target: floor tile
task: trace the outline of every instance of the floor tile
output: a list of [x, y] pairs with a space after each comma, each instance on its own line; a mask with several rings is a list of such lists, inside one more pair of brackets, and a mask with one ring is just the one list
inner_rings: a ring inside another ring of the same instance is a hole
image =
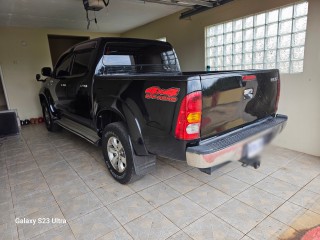
[[255, 187], [275, 195], [279, 197], [287, 200], [288, 199], [293, 195], [300, 190], [300, 187], [297, 186], [269, 176], [256, 184]]
[[134, 192], [132, 189], [125, 185], [121, 185], [120, 183], [116, 182], [109, 184], [99, 188], [95, 189], [94, 192], [104, 205], [108, 205], [117, 201], [130, 195], [134, 193]]
[[41, 142], [43, 143], [29, 144], [27, 145], [29, 146], [31, 151], [33, 154], [34, 155], [40, 155], [49, 151], [54, 151], [55, 149], [51, 144], [46, 142]]
[[287, 160], [288, 162], [288, 163], [300, 156], [302, 155], [302, 153], [295, 151], [284, 148], [279, 147], [275, 146], [271, 146], [270, 150], [273, 155], [277, 156], [277, 158], [279, 158], [283, 161]]
[[123, 227], [121, 227], [113, 231], [98, 239], [99, 240], [133, 240], [133, 239], [126, 231]]
[[242, 168], [241, 166], [241, 162], [235, 161], [231, 161], [217, 166], [215, 168], [214, 166], [214, 171], [219, 171], [223, 173], [227, 173], [233, 171], [233, 170]]
[[34, 161], [27, 161], [29, 162], [17, 164], [8, 166], [8, 174], [11, 175], [12, 175], [24, 172], [29, 171], [33, 169], [37, 169], [38, 167], [37, 163]]
[[103, 206], [99, 199], [91, 192], [84, 194], [74, 198], [68, 200], [59, 204], [62, 211], [65, 217], [68, 221], [79, 217], [95, 210], [102, 207]]
[[23, 217], [38, 211], [43, 208], [45, 208], [52, 205], [57, 205], [53, 195], [52, 195], [51, 191], [47, 190], [48, 191], [39, 192], [17, 201], [14, 206], [16, 217]]
[[183, 172], [169, 165], [161, 163], [157, 163], [155, 171], [154, 171], [150, 174], [152, 175], [163, 181], [167, 179], [177, 175]]
[[248, 232], [264, 219], [267, 215], [245, 204], [238, 200], [234, 199], [233, 199], [219, 207], [213, 211], [214, 214], [237, 229], [244, 233]]
[[270, 214], [272, 212], [285, 202], [285, 200], [278, 197], [274, 195], [254, 187], [250, 187], [250, 188], [239, 194], [236, 198], [244, 203], [249, 205], [254, 208], [266, 214]]
[[[7, 223], [13, 223], [15, 218], [15, 215], [12, 202], [3, 202], [5, 203], [0, 203], [0, 225]], [[1, 237], [1, 232], [0, 235]]]
[[60, 154], [55, 152], [54, 154], [47, 155], [43, 156], [35, 157], [35, 159], [37, 163], [41, 170], [42, 169], [48, 167], [51, 165], [54, 165], [58, 163], [62, 162], [66, 164], [66, 162], [62, 157]]
[[24, 224], [26, 223], [17, 224], [18, 228], [19, 238], [22, 239], [28, 239], [39, 235], [52, 229], [57, 227], [61, 227], [63, 225], [60, 223], [54, 223], [50, 222], [52, 218], [55, 219], [60, 219], [65, 220], [58, 206], [56, 205], [51, 205], [44, 208], [42, 208], [38, 211], [28, 215], [24, 218], [30, 219], [34, 219], [38, 220], [39, 218], [43, 219], [44, 218], [48, 218], [50, 223], [46, 224], [42, 224], [37, 221], [34, 225], [32, 224]]
[[47, 182], [50, 188], [55, 186], [58, 185], [62, 185], [66, 182], [74, 180], [79, 178], [79, 175], [78, 177], [77, 173], [70, 169], [69, 169], [65, 171], [62, 171], [53, 175], [45, 176]]
[[[306, 189], [302, 189], [291, 198], [288, 200], [291, 202], [302, 207], [310, 210], [316, 213], [320, 214], [320, 194], [315, 193], [310, 191]], [[320, 186], [318, 186], [319, 187], [320, 189]]]
[[79, 158], [84, 158], [84, 159], [92, 156], [85, 151], [77, 149], [74, 150], [72, 150], [62, 153], [62, 156], [69, 162], [71, 162], [72, 160], [81, 159]]
[[152, 210], [153, 208], [150, 204], [137, 194], [133, 194], [133, 195], [127, 197], [107, 206], [108, 208], [121, 224], [123, 225], [144, 214]]
[[128, 186], [136, 192], [140, 191], [144, 189], [154, 185], [160, 182], [161, 181], [157, 178], [149, 174], [145, 176], [144, 176], [140, 179], [132, 183], [128, 184]]
[[176, 225], [180, 228], [182, 228], [188, 225], [207, 213], [207, 210], [204, 209], [187, 198], [183, 196], [180, 197], [158, 208], [159, 211], [163, 214]]
[[191, 191], [184, 195], [187, 197], [191, 200], [209, 211], [211, 211], [217, 207], [228, 201], [231, 197], [228, 195], [208, 185], [204, 185], [202, 186], [197, 188]]
[[11, 222], [6, 222], [8, 223], [0, 224], [0, 240], [14, 240], [18, 239], [18, 234], [16, 225]]
[[30, 150], [28, 148], [24, 147], [25, 148], [12, 149], [11, 151], [11, 149], [6, 151], [6, 153], [5, 153], [7, 158], [15, 157], [19, 157], [28, 156], [26, 155], [30, 156], [31, 154]]
[[130, 235], [135, 239], [139, 239], [143, 240], [145, 239], [154, 240], [162, 240], [166, 239], [170, 236], [179, 231], [179, 228], [171, 222], [157, 210], [154, 210], [130, 222], [124, 226]]
[[56, 175], [62, 173], [66, 173], [73, 172], [73, 170], [67, 162], [63, 161], [64, 162], [58, 162], [54, 164], [47, 166], [43, 166], [41, 169], [42, 172], [45, 177], [51, 176], [52, 175]]
[[254, 169], [257, 171], [262, 173], [266, 175], [269, 175], [275, 172], [281, 168], [282, 167], [286, 165], [286, 164], [281, 165], [283, 166], [279, 166], [273, 163], [269, 162], [265, 159], [261, 158], [261, 160], [260, 167], [258, 169]]
[[279, 179], [288, 183], [302, 187], [312, 180], [312, 179], [316, 177], [317, 175], [316, 173], [312, 173], [307, 171], [303, 171], [300, 169], [294, 168], [290, 165], [281, 168], [270, 176]]
[[288, 202], [286, 202], [274, 212], [271, 214], [271, 218], [272, 217], [299, 231], [300, 230], [310, 229], [311, 228], [320, 225], [320, 215], [305, 209], [295, 204]]
[[0, 189], [1, 192], [0, 197], [0, 204], [3, 203], [7, 202], [11, 202], [12, 201], [11, 192], [9, 188], [2, 188], [4, 189]]
[[213, 180], [224, 174], [225, 173], [219, 172], [221, 171], [216, 170], [211, 173], [211, 175], [201, 172], [199, 169], [195, 168], [186, 172], [186, 174], [187, 174], [195, 178], [204, 183], [208, 183], [208, 182]]
[[7, 166], [10, 166], [16, 164], [21, 164], [26, 163], [30, 161], [34, 160], [33, 155], [32, 156], [31, 152], [27, 152], [29, 153], [23, 153], [12, 156], [6, 156], [6, 162]]
[[120, 227], [120, 225], [117, 221], [107, 209], [104, 207], [74, 220], [70, 222], [70, 226], [73, 232], [77, 239], [82, 240], [87, 240], [96, 239], [103, 236], [112, 231]]
[[177, 191], [183, 194], [188, 192], [202, 185], [203, 185], [203, 183], [196, 179], [184, 173], [181, 174], [171, 178], [170, 179], [165, 181], [165, 183]]
[[50, 188], [57, 202], [66, 202], [71, 199], [86, 193], [90, 191], [90, 190], [87, 186], [83, 181], [83, 180], [79, 178], [75, 178], [77, 179], [66, 182], [61, 185], [57, 185]]
[[320, 176], [319, 176], [315, 178], [304, 187], [310, 191], [320, 194]]
[[33, 179], [29, 182], [27, 182], [17, 185], [11, 187], [12, 197], [14, 202], [16, 202], [28, 197], [32, 196], [34, 194], [42, 192], [49, 191], [49, 188], [44, 178], [41, 178], [37, 179]]
[[96, 162], [91, 162], [91, 163], [84, 166], [79, 167], [74, 169], [82, 178], [86, 177], [86, 176], [100, 172], [104, 172], [106, 167]]
[[268, 217], [264, 220], [254, 228], [247, 234], [248, 236], [255, 240], [263, 240], [290, 239], [294, 239], [291, 237], [296, 235], [296, 231], [292, 228], [288, 226], [277, 220], [270, 217]]
[[31, 239], [34, 240], [55, 240], [59, 239], [68, 240], [74, 240], [76, 239], [72, 231], [68, 225], [67, 224], [63, 224], [63, 226], [55, 228], [54, 228], [39, 235]]
[[241, 240], [253, 240], [253, 239], [247, 236], [243, 236], [245, 237], [241, 238]]
[[70, 159], [67, 159], [68, 162], [73, 169], [74, 169], [87, 166], [88, 165], [97, 163], [88, 153], [84, 152], [87, 155], [81, 155], [78, 157]]
[[159, 160], [167, 164], [172, 166], [177, 169], [181, 171], [181, 172], [185, 172], [191, 169], [193, 169], [193, 167], [189, 166], [186, 161], [181, 161], [175, 160], [164, 158], [158, 157]]
[[180, 196], [181, 194], [167, 185], [163, 183], [159, 183], [155, 185], [141, 191], [139, 193], [149, 204], [156, 208]]
[[217, 217], [210, 213], [209, 213], [188, 226], [188, 227], [184, 228], [184, 231], [195, 240], [219, 239], [226, 239], [230, 240], [235, 239], [241, 239], [244, 234], [239, 231]]
[[10, 189], [10, 186], [9, 179], [6, 175], [6, 177], [0, 177], [0, 191], [2, 191], [2, 189]]
[[96, 189], [105, 185], [107, 185], [111, 183], [115, 183], [116, 182], [108, 171], [109, 170], [105, 170], [100, 172], [92, 174], [91, 174], [83, 178], [83, 180], [89, 187], [92, 190]]
[[222, 175], [224, 176], [219, 177], [208, 183], [211, 186], [231, 196], [234, 196], [238, 194], [246, 189], [250, 187], [250, 185], [239, 180], [234, 178], [227, 175]]
[[178, 232], [167, 239], [168, 240], [192, 240], [192, 238], [188, 236], [185, 232], [181, 231]]
[[319, 173], [320, 173], [320, 166], [319, 161], [320, 163], [320, 157], [318, 157], [306, 154], [302, 154], [298, 157], [297, 157], [296, 161], [292, 161], [293, 166], [296, 166], [304, 168], [308, 170], [315, 171]]
[[246, 183], [252, 185], [260, 181], [266, 177], [267, 175], [264, 174], [259, 172], [254, 169], [252, 169], [249, 167], [242, 167], [244, 168], [234, 170], [228, 173], [228, 175], [233, 177]]
[[[282, 148], [271, 146], [261, 155], [262, 164], [259, 169], [243, 168], [238, 161], [215, 168], [212, 175], [205, 174], [183, 162], [161, 158], [157, 159], [157, 170], [132, 184], [126, 185], [118, 184], [111, 176], [106, 168], [100, 148], [94, 146], [66, 131], [50, 134], [43, 124], [23, 127], [21, 136], [6, 139], [0, 149], [0, 238], [8, 239], [12, 235], [17, 239], [17, 226], [20, 239], [52, 239], [57, 238], [72, 239], [76, 236], [80, 239], [107, 239], [120, 240], [149, 238], [150, 239], [211, 239], [215, 236], [219, 236], [214, 239], [240, 239], [244, 240], [290, 238], [299, 237], [300, 232], [320, 224], [319, 203], [320, 167], [319, 158]], [[19, 206], [25, 211], [26, 217], [31, 218], [56, 216], [65, 218], [61, 211], [74, 213], [70, 224], [28, 225], [8, 226], [8, 222], [14, 222], [15, 211], [19, 214]], [[169, 226], [176, 226], [175, 233], [164, 229]], [[92, 199], [101, 203], [95, 208]], [[127, 230], [118, 222], [117, 218], [126, 226]], [[29, 170], [38, 165], [40, 169]], [[274, 210], [270, 217], [266, 215]], [[81, 195], [93, 196], [87, 198]], [[45, 206], [48, 199], [49, 206]], [[281, 203], [288, 199], [289, 202]]]
[[41, 173], [40, 169], [35, 169], [21, 173], [9, 176], [10, 185], [13, 186], [28, 182], [32, 182], [35, 179], [44, 180], [43, 177], [42, 173]]

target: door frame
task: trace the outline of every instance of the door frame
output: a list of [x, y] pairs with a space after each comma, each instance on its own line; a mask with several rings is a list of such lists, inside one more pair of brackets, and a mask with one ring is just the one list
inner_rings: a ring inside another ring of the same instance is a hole
[[5, 100], [6, 102], [7, 108], [8, 110], [12, 109], [10, 107], [10, 105], [7, 92], [4, 80], [3, 73], [1, 66], [0, 64], [0, 81], [2, 85], [4, 93]]

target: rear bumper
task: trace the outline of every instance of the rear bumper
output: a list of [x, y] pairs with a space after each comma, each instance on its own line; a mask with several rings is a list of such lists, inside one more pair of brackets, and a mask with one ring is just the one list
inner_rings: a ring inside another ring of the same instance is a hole
[[244, 127], [220, 136], [203, 141], [197, 146], [187, 148], [186, 157], [188, 165], [199, 168], [210, 168], [229, 161], [238, 161], [245, 157], [251, 157], [259, 153], [263, 146], [267, 144], [284, 129], [288, 118], [283, 115], [277, 115], [274, 117], [271, 116]]

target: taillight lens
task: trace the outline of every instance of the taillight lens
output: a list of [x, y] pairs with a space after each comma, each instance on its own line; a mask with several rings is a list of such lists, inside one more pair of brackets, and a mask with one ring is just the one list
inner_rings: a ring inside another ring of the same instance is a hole
[[177, 121], [175, 132], [175, 137], [178, 139], [187, 140], [191, 140], [200, 138], [200, 130], [202, 110], [202, 91], [197, 91], [186, 95], [182, 101]]
[[280, 85], [281, 87], [280, 82], [280, 78], [278, 78], [277, 85], [277, 92], [275, 106], [275, 112], [279, 111], [278, 110], [278, 105], [280, 97]]

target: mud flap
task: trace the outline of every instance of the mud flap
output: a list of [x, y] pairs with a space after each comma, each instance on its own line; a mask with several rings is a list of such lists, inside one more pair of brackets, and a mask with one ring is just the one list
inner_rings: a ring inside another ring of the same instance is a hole
[[134, 154], [133, 155], [133, 159], [134, 167], [136, 175], [138, 175], [142, 176], [147, 174], [155, 170], [156, 166], [156, 156], [152, 155], [142, 156], [138, 156]]
[[154, 155], [150, 155], [140, 156], [136, 155], [134, 149], [132, 145], [131, 139], [129, 136], [129, 142], [131, 146], [132, 152], [132, 156], [134, 168], [136, 175], [141, 176], [146, 175], [151, 172], [155, 170], [156, 166], [156, 156]]

